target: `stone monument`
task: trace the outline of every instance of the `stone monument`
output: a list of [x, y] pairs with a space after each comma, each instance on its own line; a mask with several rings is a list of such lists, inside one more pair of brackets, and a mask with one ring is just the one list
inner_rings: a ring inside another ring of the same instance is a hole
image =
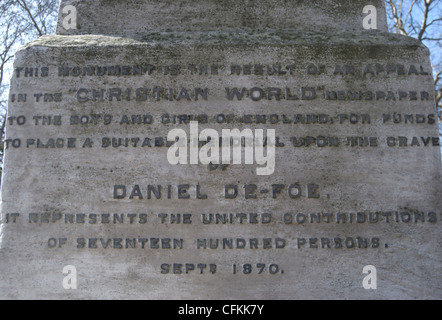
[[441, 168], [440, 145], [428, 49], [415, 39], [388, 33], [384, 1], [340, 0], [257, 0], [243, 1], [191, 0], [75, 1], [61, 0], [57, 35], [46, 36], [26, 45], [16, 54], [8, 107], [1, 209], [0, 266], [0, 298], [7, 299], [441, 299]]

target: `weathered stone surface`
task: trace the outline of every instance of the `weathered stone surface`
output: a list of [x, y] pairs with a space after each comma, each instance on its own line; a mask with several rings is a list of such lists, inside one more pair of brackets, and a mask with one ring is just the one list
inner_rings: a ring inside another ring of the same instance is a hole
[[[172, 31], [179, 32], [237, 31], [254, 32], [273, 30], [287, 30], [303, 32], [354, 32], [363, 30], [362, 23], [364, 17], [363, 8], [368, 5], [374, 5], [378, 10], [377, 28], [381, 31], [387, 31], [385, 8], [383, 0], [367, 1], [357, 1], [315, 0], [311, 1], [291, 0], [275, 0], [271, 1], [261, 0], [244, 1], [192, 0], [181, 1], [143, 0], [132, 1], [108, 0], [61, 0], [57, 35], [97, 34], [130, 37], [140, 40], [146, 39], [152, 33]], [[66, 5], [72, 5], [77, 8], [78, 16], [77, 22], [78, 28], [65, 30], [62, 25], [63, 17], [67, 17], [62, 11]]]
[[[334, 33], [265, 30], [261, 32], [205, 32], [159, 32], [141, 40], [99, 35], [47, 36], [27, 45], [17, 54], [9, 104], [5, 165], [2, 187], [2, 216], [0, 262], [0, 297], [5, 298], [220, 299], [425, 299], [441, 297], [440, 261], [441, 215], [440, 154], [428, 50], [414, 39], [382, 32]], [[256, 174], [257, 165], [210, 166], [199, 164], [172, 166], [167, 160], [166, 138], [171, 129], [180, 128], [189, 133], [189, 119], [199, 119], [199, 129], [274, 129], [278, 138], [275, 173], [264, 177]], [[69, 265], [77, 268], [77, 290], [63, 289], [63, 267]], [[377, 290], [363, 289], [365, 265], [375, 265], [377, 272]]]

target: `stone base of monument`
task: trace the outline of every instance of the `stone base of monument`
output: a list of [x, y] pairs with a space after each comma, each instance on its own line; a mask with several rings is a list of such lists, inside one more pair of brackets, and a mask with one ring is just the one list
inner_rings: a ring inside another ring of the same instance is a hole
[[[138, 28], [132, 38], [101, 35], [48, 35], [29, 44], [17, 53], [11, 87], [2, 190], [0, 269], [0, 297], [4, 299], [431, 299], [441, 297], [440, 244], [441, 225], [440, 148], [428, 50], [416, 40], [380, 31], [360, 32], [325, 32], [276, 30], [248, 31], [163, 31], [140, 34]], [[236, 140], [244, 155], [240, 164], [223, 162], [220, 136], [228, 129], [252, 134], [255, 139], [263, 128], [267, 138], [261, 146], [268, 161], [256, 162], [260, 144]], [[167, 137], [174, 128], [185, 134], [183, 149], [173, 149], [176, 141]], [[187, 160], [177, 164], [170, 163], [171, 151]], [[250, 164], [244, 160], [250, 152], [254, 155]], [[215, 143], [208, 144], [205, 128]]]

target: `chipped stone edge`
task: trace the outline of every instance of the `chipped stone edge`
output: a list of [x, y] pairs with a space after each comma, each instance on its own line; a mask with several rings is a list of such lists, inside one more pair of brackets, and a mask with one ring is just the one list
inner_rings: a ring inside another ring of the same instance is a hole
[[323, 33], [300, 33], [285, 31], [271, 31], [263, 33], [197, 32], [158, 32], [149, 34], [141, 41], [129, 38], [115, 36], [97, 35], [46, 35], [24, 45], [20, 50], [38, 46], [45, 47], [122, 47], [131, 45], [142, 46], [162, 46], [164, 47], [176, 45], [228, 45], [243, 44], [258, 45], [262, 44], [271, 45], [294, 45], [298, 44], [309, 45], [319, 45], [323, 44], [332, 45], [344, 45], [367, 46], [380, 44], [390, 46], [415, 46], [426, 48], [424, 44], [416, 39], [406, 36], [386, 32], [352, 33], [341, 33], [337, 34]]

